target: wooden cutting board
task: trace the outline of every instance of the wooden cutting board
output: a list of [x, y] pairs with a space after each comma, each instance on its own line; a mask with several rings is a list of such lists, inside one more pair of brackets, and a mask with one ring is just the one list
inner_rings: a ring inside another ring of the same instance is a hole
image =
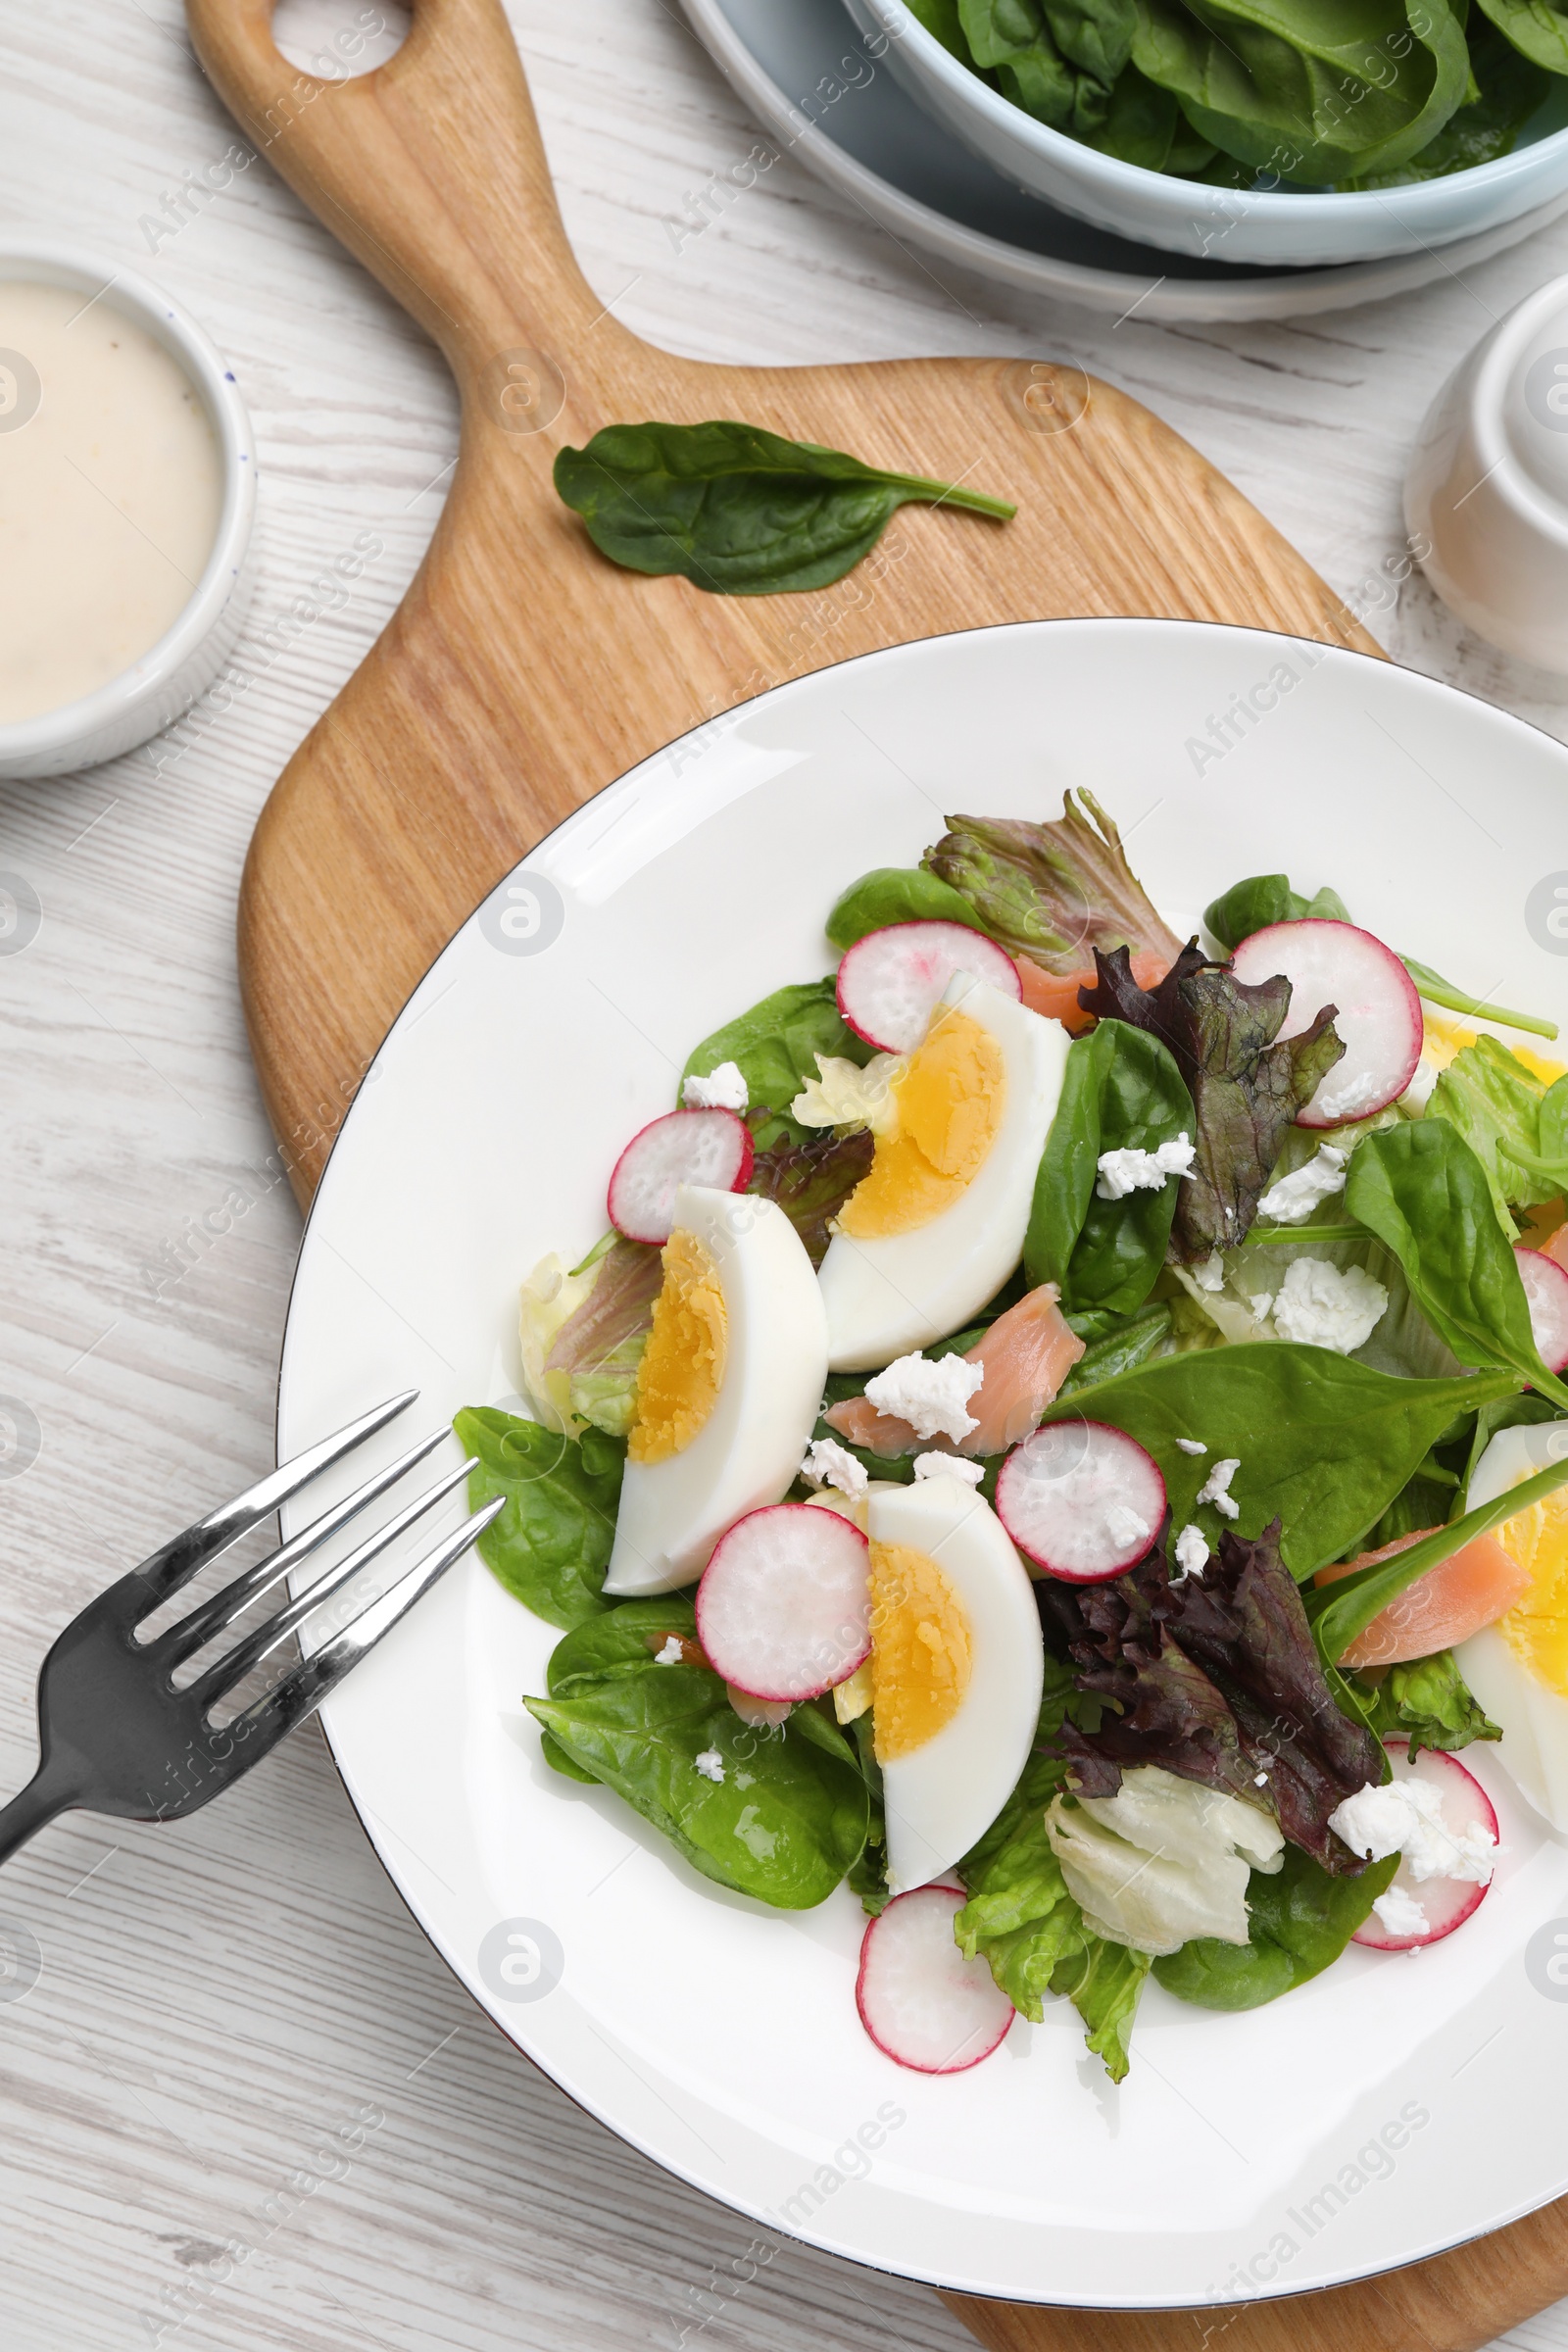
[[[749, 695], [834, 662], [902, 641], [999, 621], [1084, 614], [1184, 617], [1268, 627], [1378, 653], [1337, 598], [1219, 472], [1140, 405], [1068, 365], [953, 359], [801, 368], [717, 368], [680, 360], [639, 341], [611, 317], [578, 271], [562, 228], [524, 77], [499, 0], [418, 0], [412, 35], [387, 66], [339, 85], [295, 71], [271, 42], [271, 0], [187, 0], [201, 61], [249, 138], [442, 348], [463, 394], [462, 456], [426, 560], [388, 628], [284, 770], [259, 820], [241, 887], [238, 956], [247, 1021], [263, 1090], [303, 1205], [363, 1072], [415, 984], [480, 900], [547, 829], [636, 761]], [[550, 485], [555, 450], [615, 420], [731, 416], [1018, 501], [1006, 527], [942, 510], [904, 509], [874, 557], [837, 587], [817, 595], [730, 600], [618, 571], [596, 554]], [[1199, 2352], [1222, 2331], [1235, 2352], [1463, 2352], [1568, 2291], [1568, 2208], [1554, 2207], [1471, 2247], [1369, 2284], [1279, 2303], [1149, 2316], [947, 2300], [992, 2352]]]

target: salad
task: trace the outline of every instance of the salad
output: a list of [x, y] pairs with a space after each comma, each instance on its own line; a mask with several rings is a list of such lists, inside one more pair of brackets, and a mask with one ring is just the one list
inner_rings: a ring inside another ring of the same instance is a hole
[[1229, 880], [1184, 944], [1135, 879], [1112, 819], [1084, 792], [1048, 822], [954, 818], [920, 863], [853, 880], [825, 918], [837, 971], [777, 990], [694, 1048], [672, 1108], [629, 1140], [608, 1178], [608, 1233], [577, 1264], [550, 1255], [523, 1282], [519, 1341], [530, 1417], [479, 1406], [457, 1415], [478, 1503], [505, 1498], [479, 1549], [500, 1582], [562, 1635], [530, 1708], [555, 1772], [615, 1792], [708, 1880], [767, 1906], [805, 1909], [851, 1887], [868, 1916], [855, 1994], [865, 2030], [893, 2060], [931, 2074], [972, 2067], [1049, 2000], [1068, 1999], [1117, 2081], [1146, 1981], [1207, 2009], [1248, 2010], [1291, 1992], [1356, 1945], [1403, 1954], [1455, 1933], [1484, 1901], [1499, 1852], [1494, 1810], [1459, 1753], [1490, 1741], [1529, 1803], [1568, 1831], [1568, 1083], [1531, 1041], [1555, 1029], [1522, 1011], [1462, 1020], [1464, 994], [1362, 926], [1329, 887], [1305, 899], [1283, 874]]

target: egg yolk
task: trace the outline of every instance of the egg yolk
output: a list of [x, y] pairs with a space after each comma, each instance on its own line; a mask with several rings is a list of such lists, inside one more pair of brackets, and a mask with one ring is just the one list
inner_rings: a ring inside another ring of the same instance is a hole
[[717, 1267], [706, 1246], [692, 1233], [676, 1229], [662, 1250], [663, 1281], [654, 1306], [651, 1332], [637, 1372], [636, 1420], [629, 1437], [628, 1459], [635, 1463], [653, 1463], [674, 1456], [690, 1445], [710, 1417], [723, 1382], [727, 1348], [727, 1312]]
[[989, 1153], [1002, 1120], [1005, 1098], [1005, 1072], [1001, 1047], [991, 1033], [961, 1011], [942, 1011], [891, 1089], [896, 1116], [892, 1131], [877, 1137], [871, 1168], [838, 1216], [837, 1230], [859, 1240], [891, 1235], [922, 1227], [948, 1208], [972, 1181]]
[[911, 1546], [874, 1543], [870, 1545], [873, 1740], [876, 1760], [885, 1765], [924, 1745], [954, 1717], [965, 1696], [972, 1673], [972, 1641], [968, 1618], [947, 1576], [933, 1558]]
[[1559, 1490], [1496, 1528], [1495, 1539], [1532, 1576], [1532, 1588], [1514, 1607], [1497, 1620], [1497, 1628], [1523, 1665], [1544, 1686], [1568, 1697], [1568, 1491]]
[[[1477, 1044], [1479, 1033], [1459, 1022], [1442, 1018], [1423, 1004], [1424, 1057], [1440, 1069], [1446, 1068], [1463, 1049]], [[1510, 1039], [1507, 1050], [1527, 1070], [1544, 1085], [1549, 1086], [1567, 1073], [1563, 1064], [1541, 1054], [1519, 1039]]]

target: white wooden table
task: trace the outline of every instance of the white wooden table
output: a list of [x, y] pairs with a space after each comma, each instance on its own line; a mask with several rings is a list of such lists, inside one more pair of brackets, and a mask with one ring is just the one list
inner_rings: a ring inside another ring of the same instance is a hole
[[[74, 233], [189, 303], [229, 357], [257, 424], [266, 570], [240, 653], [254, 681], [179, 759], [143, 755], [57, 782], [0, 786], [0, 871], [36, 897], [42, 921], [23, 953], [1, 953], [0, 1786], [30, 1773], [32, 1678], [45, 1642], [99, 1585], [271, 1461], [273, 1377], [300, 1227], [255, 1092], [236, 999], [231, 918], [245, 842], [274, 773], [389, 616], [429, 537], [456, 444], [456, 401], [437, 354], [260, 162], [186, 222], [163, 202], [229, 146], [232, 127], [193, 63], [176, 0], [4, 0], [0, 8], [0, 221]], [[501, 2042], [428, 1948], [374, 1860], [314, 1729], [221, 1804], [171, 1830], [61, 1823], [4, 1873], [0, 1919], [37, 1942], [42, 1972], [22, 2000], [0, 1981], [0, 2337], [9, 2352], [257, 2351], [612, 2351], [695, 2341], [839, 2352], [956, 2352], [970, 2339], [930, 2295], [781, 2242], [747, 2258], [754, 2231], [624, 2149]], [[1459, 630], [1415, 578], [1384, 606], [1364, 588], [1400, 545], [1399, 475], [1438, 381], [1493, 318], [1568, 264], [1568, 221], [1472, 275], [1379, 308], [1285, 327], [1120, 326], [934, 275], [786, 160], [699, 237], [671, 238], [664, 220], [753, 143], [752, 125], [666, 0], [513, 1], [569, 232], [595, 287], [638, 332], [705, 357], [791, 362], [980, 349], [1072, 358], [1140, 395], [1232, 473], [1402, 659], [1568, 736], [1568, 688], [1510, 663]], [[380, 548], [342, 610], [320, 611], [310, 582], [363, 532]], [[358, 0], [292, 0], [290, 40], [347, 24]], [[1568, 2305], [1509, 2340], [1568, 2348]], [[351, 2161], [326, 2142], [360, 2115], [365, 2138]]]

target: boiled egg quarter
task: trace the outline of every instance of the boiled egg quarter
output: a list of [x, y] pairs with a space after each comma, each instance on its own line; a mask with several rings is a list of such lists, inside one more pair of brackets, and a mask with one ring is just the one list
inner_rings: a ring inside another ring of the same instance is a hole
[[638, 1377], [636, 1407], [605, 1592], [613, 1597], [667, 1592], [698, 1579], [718, 1537], [741, 1515], [781, 1499], [794, 1478], [817, 1417], [826, 1370], [826, 1317], [811, 1261], [795, 1229], [776, 1203], [752, 1196], [687, 1185], [677, 1194], [674, 1226], [662, 1253], [663, 1277]]
[[[1495, 1528], [1494, 1538], [1532, 1576], [1531, 1587], [1511, 1610], [1456, 1647], [1456, 1662], [1476, 1699], [1504, 1735], [1498, 1752], [1524, 1795], [1557, 1830], [1568, 1830], [1568, 1487]], [[1467, 1507], [1477, 1508], [1568, 1455], [1568, 1422], [1501, 1430], [1484, 1451], [1468, 1490]]]
[[937, 1879], [966, 1852], [998, 1816], [1020, 1776], [1036, 1734], [1044, 1678], [1043, 1636], [1028, 1574], [995, 1513], [974, 1489], [956, 1479], [937, 1475], [907, 1486], [872, 1485], [866, 1506], [872, 1582], [871, 1653], [873, 1745], [884, 1778], [889, 1886], [896, 1894]]
[[876, 1141], [872, 1167], [842, 1209], [819, 1274], [828, 1318], [830, 1369], [876, 1369], [959, 1328], [1000, 1290], [1020, 1261], [1041, 1153], [1059, 1099], [1070, 1041], [1064, 1028], [964, 973], [956, 973], [932, 1015], [929, 1030], [891, 1088], [897, 1117]]

